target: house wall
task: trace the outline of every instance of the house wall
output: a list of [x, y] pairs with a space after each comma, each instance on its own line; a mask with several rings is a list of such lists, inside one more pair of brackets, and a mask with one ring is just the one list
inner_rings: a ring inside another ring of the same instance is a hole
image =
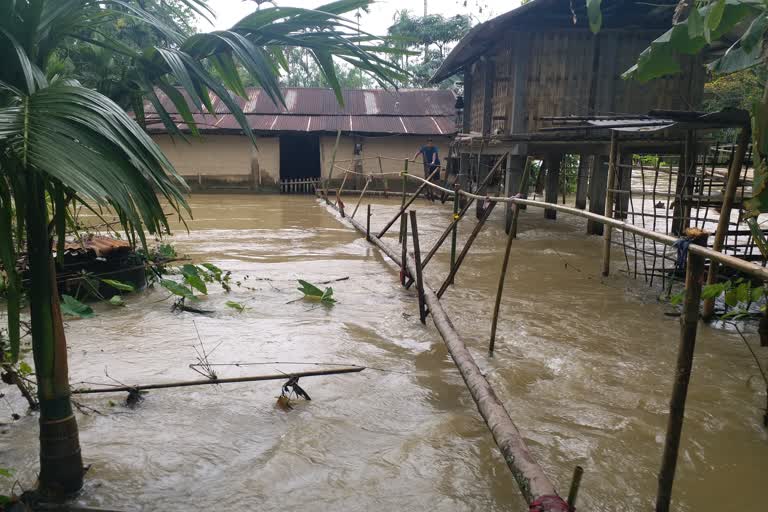
[[190, 136], [187, 141], [167, 135], [153, 135], [153, 139], [160, 147], [177, 170], [191, 186], [206, 184], [210, 186], [219, 185], [246, 185], [250, 188], [258, 188], [260, 173], [262, 186], [274, 185], [279, 178], [279, 140], [274, 137], [258, 137], [257, 148], [253, 147], [249, 139], [242, 135], [212, 135], [208, 134], [198, 138]]
[[[620, 75], [635, 63], [638, 56], [659, 33], [644, 31], [605, 30], [596, 36], [587, 30], [557, 30], [526, 32], [517, 30], [508, 32], [487, 55], [493, 55], [495, 63], [492, 105], [492, 128], [507, 133], [520, 133], [531, 132], [551, 124], [541, 121], [540, 117], [605, 113], [645, 113], [654, 108], [688, 110], [696, 107], [701, 101], [704, 79], [704, 70], [699, 61], [691, 57], [683, 63], [684, 72], [642, 84], [633, 80], [623, 80]], [[488, 62], [480, 59], [471, 66], [471, 131], [482, 131], [485, 74]]]
[[[248, 138], [242, 135], [205, 135], [200, 138], [189, 137], [187, 141], [165, 135], [153, 135], [153, 139], [159, 145], [176, 169], [193, 188], [232, 187], [258, 189], [259, 185], [268, 188], [279, 182], [280, 156], [278, 136], [257, 136], [257, 150], [252, 145]], [[363, 145], [363, 172], [380, 172], [377, 156], [382, 155], [382, 168], [384, 173], [399, 173], [403, 168], [403, 159], [412, 157], [420, 146], [426, 143], [427, 136], [396, 135], [379, 137], [358, 137]], [[354, 166], [354, 145], [356, 138], [342, 134], [336, 156], [337, 165], [352, 170]], [[331, 157], [336, 139], [335, 135], [320, 135], [321, 170], [323, 178], [328, 177]], [[447, 137], [432, 137], [442, 156], [447, 154], [451, 138]], [[344, 174], [337, 168], [332, 176], [340, 179]], [[421, 172], [421, 165], [416, 163], [416, 171]]]
[[[428, 136], [402, 135], [374, 137], [360, 137], [363, 147], [363, 172], [379, 173], [378, 155], [382, 155], [381, 165], [384, 173], [398, 173], [403, 170], [404, 164], [403, 159], [410, 159], [419, 148], [426, 143]], [[352, 170], [354, 155], [354, 137], [343, 136], [340, 140], [336, 158], [337, 165]], [[336, 136], [331, 135], [321, 136], [322, 176], [327, 177]], [[451, 138], [447, 136], [443, 137], [433, 136], [433, 142], [438, 147], [441, 158], [447, 154]], [[340, 177], [340, 172], [337, 167], [333, 174], [334, 179]], [[417, 172], [422, 172], [421, 164], [417, 162], [416, 167]], [[414, 163], [409, 163], [409, 170], [413, 170]], [[390, 180], [397, 176], [389, 176]]]

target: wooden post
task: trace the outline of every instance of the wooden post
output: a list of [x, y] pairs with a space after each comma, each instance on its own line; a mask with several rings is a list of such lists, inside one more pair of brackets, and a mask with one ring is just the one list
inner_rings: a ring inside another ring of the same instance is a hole
[[[658, 486], [656, 506], [656, 512], [669, 512], [673, 484], [684, 417], [685, 405], [693, 361], [699, 315], [699, 308], [705, 268], [705, 258], [688, 250], [685, 286], [685, 296], [680, 324], [680, 338], [674, 384], [670, 404], [670, 409], [661, 468], [658, 478]], [[695, 228], [685, 231], [692, 244], [706, 246], [708, 234]]]
[[416, 212], [412, 210], [410, 212], [411, 227], [413, 242], [413, 249], [415, 264], [417, 289], [419, 310], [420, 320], [422, 324], [426, 324], [426, 311], [424, 299], [423, 278], [422, 272], [420, 247], [417, 223]]
[[[508, 154], [507, 159], [507, 164], [505, 178], [505, 182], [504, 197], [512, 197], [521, 191], [521, 185], [525, 164], [525, 157], [518, 155], [514, 155]], [[513, 212], [513, 205], [508, 203], [505, 206], [505, 229], [508, 234], [511, 228]]]
[[626, 219], [628, 216], [630, 200], [631, 182], [632, 168], [633, 162], [631, 153], [618, 155], [616, 169], [616, 177], [617, 181], [615, 190], [620, 191], [615, 194], [615, 218], [622, 219]]
[[[532, 157], [527, 157], [525, 163], [521, 186], [524, 191], [528, 189], [532, 165]], [[521, 205], [516, 204], [513, 215], [509, 234], [515, 239], [517, 235], [519, 212], [525, 208]]]
[[[341, 135], [341, 129], [337, 130], [337, 135], [332, 153], [331, 161], [325, 186], [324, 194], [327, 204], [328, 202], [328, 187], [332, 179], [333, 171], [335, 164], [337, 152]], [[339, 195], [337, 192], [337, 197]]]
[[[545, 201], [549, 203], [557, 204], [558, 193], [559, 189], [560, 169], [563, 156], [562, 154], [552, 154], [547, 156], [548, 161], [546, 178]], [[545, 218], [553, 220], [556, 219], [557, 211], [550, 209], [545, 209], [544, 214]]]
[[576, 509], [575, 506], [581, 482], [583, 475], [583, 468], [580, 466], [575, 466], [571, 486], [569, 492], [567, 502], [570, 512], [575, 512]]
[[[605, 208], [605, 199], [607, 176], [607, 164], [605, 156], [596, 154], [593, 158], [592, 173], [589, 182], [589, 212], [603, 215]], [[587, 227], [587, 234], [600, 235], [604, 233], [603, 225], [597, 221], [588, 220]]]
[[[618, 138], [616, 130], [611, 132], [611, 141], [609, 161], [607, 187], [606, 192], [604, 216], [613, 218], [614, 202], [614, 189], [617, 172], [618, 150]], [[608, 276], [610, 269], [610, 253], [612, 237], [612, 227], [609, 225], [604, 225], [604, 237], [602, 267], [602, 276]]]
[[[404, 169], [402, 173], [401, 180], [402, 184], [401, 203], [401, 208], [398, 215], [402, 215], [406, 208], [406, 199], [407, 183], [408, 163], [408, 159], [404, 159]], [[402, 242], [405, 235], [401, 230], [400, 237], [400, 242]], [[385, 234], [385, 231], [381, 231], [378, 236], [379, 238]], [[394, 222], [397, 218], [397, 216], [391, 221]]]
[[577, 178], [576, 194], [575, 207], [582, 210], [586, 209], [589, 167], [589, 156], [585, 154], [579, 154], [579, 162]]
[[384, 199], [388, 198], [389, 191], [388, 180], [386, 176], [387, 175], [384, 175], [381, 155], [378, 155], [378, 164], [380, 172], [383, 178], [384, 190]]
[[452, 283], [458, 270], [472, 245], [495, 206], [496, 202], [491, 202], [484, 211], [483, 215], [474, 228], [457, 259], [454, 268], [452, 268], [448, 276], [443, 283], [437, 294], [438, 299], [441, 298], [450, 283]]
[[371, 211], [371, 206], [369, 203], [367, 206], [367, 211], [366, 232], [366, 240], [370, 242], [371, 239], [370, 234]]
[[[732, 159], [729, 171], [718, 223], [713, 243], [712, 249], [721, 253], [729, 227], [732, 208], [742, 169], [744, 158], [751, 138], [750, 127], [745, 127], [741, 130], [737, 148]], [[714, 312], [715, 298], [709, 298], [704, 300], [702, 317], [706, 320], [712, 319]], [[719, 262], [710, 260], [710, 264], [707, 279], [707, 286], [716, 283], [719, 266]]]
[[407, 255], [407, 240], [408, 220], [406, 215], [400, 216], [401, 222], [400, 232], [402, 236], [401, 241], [402, 262], [403, 262], [400, 275], [401, 285], [405, 285], [406, 281], [407, 271], [407, 267], [405, 263]]

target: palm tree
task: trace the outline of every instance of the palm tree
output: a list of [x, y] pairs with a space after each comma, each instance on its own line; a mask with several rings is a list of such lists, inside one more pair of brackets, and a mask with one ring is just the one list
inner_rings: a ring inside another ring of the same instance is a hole
[[[162, 234], [170, 231], [161, 203], [165, 202], [178, 214], [186, 213], [185, 184], [166, 157], [143, 130], [145, 98], [149, 100], [170, 132], [181, 135], [169, 113], [161, 107], [158, 90], [169, 97], [194, 135], [197, 131], [187, 100], [213, 113], [209, 92], [216, 93], [235, 115], [246, 134], [254, 140], [242, 111], [230, 92], [246, 95], [238, 70], [244, 69], [277, 102], [283, 102], [278, 83], [280, 68], [285, 65], [282, 47], [304, 47], [310, 52], [341, 101], [341, 93], [335, 73], [334, 56], [368, 73], [381, 84], [393, 84], [399, 77], [399, 69], [371, 52], [377, 49], [375, 37], [358, 33], [353, 23], [340, 16], [368, 5], [372, 0], [341, 0], [317, 9], [271, 8], [255, 11], [228, 30], [186, 37], [144, 8], [140, 0], [0, 0], [0, 225], [0, 263], [5, 274], [11, 359], [15, 362], [19, 353], [19, 316], [21, 292], [17, 261], [24, 249], [31, 283], [28, 293], [32, 343], [40, 409], [40, 462], [39, 491], [50, 496], [79, 491], [84, 480], [77, 426], [70, 402], [66, 343], [55, 278], [53, 239], [63, 245], [68, 209], [74, 201], [92, 208], [107, 207], [116, 213], [130, 241], [145, 244], [145, 233]], [[95, 91], [73, 79], [51, 74], [50, 66], [63, 47], [90, 46], [119, 56], [124, 66], [119, 79], [103, 79]], [[112, 36], [108, 24], [126, 15], [161, 35], [162, 44], [140, 49]], [[205, 0], [177, 0], [206, 16]], [[132, 106], [136, 120], [125, 113], [125, 106]], [[175, 87], [186, 90], [188, 100]]]

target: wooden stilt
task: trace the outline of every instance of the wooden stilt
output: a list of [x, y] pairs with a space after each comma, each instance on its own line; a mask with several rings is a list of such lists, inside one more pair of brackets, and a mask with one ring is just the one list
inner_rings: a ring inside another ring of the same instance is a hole
[[617, 182], [615, 187], [618, 192], [615, 195], [615, 218], [622, 219], [626, 219], [628, 215], [630, 199], [632, 167], [633, 163], [631, 152], [624, 154], [620, 154], [617, 160], [616, 171], [616, 178]]
[[[460, 194], [460, 187], [458, 183], [454, 183], [453, 215], [451, 224], [449, 228], [451, 233], [450, 271], [452, 271], [455, 266], [456, 258], [457, 238], [458, 232], [458, 222], [460, 218], [459, 212]], [[449, 283], [453, 285], [453, 282]]]
[[[545, 182], [545, 202], [556, 204], [558, 199], [558, 194], [560, 182], [560, 173], [563, 155], [561, 154], [553, 154], [547, 156], [547, 170]], [[544, 214], [545, 218], [553, 220], [556, 219], [557, 211], [552, 209], [545, 209]]]
[[571, 512], [575, 512], [576, 508], [575, 506], [584, 470], [581, 466], [575, 466], [571, 484], [568, 496], [567, 503]]
[[[667, 429], [661, 468], [658, 478], [658, 486], [656, 506], [656, 512], [669, 512], [673, 485], [684, 416], [686, 398], [692, 368], [699, 316], [699, 308], [705, 268], [705, 258], [689, 250], [688, 254], [685, 285], [685, 296], [681, 319], [680, 340]], [[694, 244], [706, 247], [708, 233], [695, 229], [690, 229], [685, 232]]]
[[[618, 152], [618, 138], [617, 131], [613, 130], [611, 133], [611, 141], [609, 161], [607, 187], [606, 191], [604, 215], [609, 218], [613, 218], [614, 204], [614, 189], [617, 172]], [[610, 254], [612, 235], [612, 228], [609, 224], [604, 227], [604, 237], [602, 267], [602, 276], [608, 276], [610, 269]]]
[[[605, 208], [605, 199], [607, 179], [607, 167], [606, 156], [597, 154], [593, 156], [592, 165], [592, 170], [589, 182], [589, 211], [596, 214], [603, 215]], [[604, 234], [603, 224], [588, 219], [587, 226], [587, 234], [600, 235]]]
[[[527, 157], [525, 162], [524, 171], [522, 179], [521, 188], [523, 191], [527, 191], [529, 184], [532, 165], [533, 161], [531, 157]], [[513, 238], [516, 238], [518, 225], [519, 212], [524, 209], [524, 205], [515, 205], [515, 209], [513, 214], [512, 221], [509, 233]]]
[[[401, 208], [397, 215], [393, 218], [391, 222], [394, 223], [399, 215], [402, 215], [406, 208], [407, 179], [408, 167], [408, 161], [409, 160], [405, 159], [404, 164], [404, 168], [401, 179], [402, 185], [402, 190], [401, 197], [402, 199]], [[403, 244], [403, 238], [406, 234], [401, 230], [399, 237], [399, 242]], [[384, 231], [377, 236], [379, 237], [383, 236]], [[389, 227], [386, 225], [385, 229]]]
[[[743, 127], [740, 133], [738, 145], [731, 161], [717, 228], [714, 238], [712, 249], [721, 253], [729, 227], [733, 203], [738, 185], [745, 156], [751, 137], [750, 127]], [[710, 261], [707, 279], [707, 286], [716, 283], [720, 264], [715, 261]], [[709, 298], [704, 300], [702, 316], [706, 320], [710, 320], [714, 314], [715, 298]]]
[[424, 294], [420, 247], [417, 223], [416, 212], [411, 209], [410, 213], [411, 229], [413, 241], [413, 250], [415, 265], [418, 300], [420, 320], [422, 324], [426, 324], [426, 311], [424, 299]]
[[[521, 192], [522, 177], [525, 170], [525, 157], [518, 155], [514, 155], [508, 154], [507, 159], [507, 164], [505, 178], [504, 196], [511, 197]], [[508, 234], [511, 228], [513, 212], [513, 204], [505, 204], [505, 229]]]
[[453, 280], [469, 250], [495, 206], [497, 202], [491, 202], [484, 210], [484, 212], [481, 218], [475, 226], [457, 259], [455, 265], [441, 286], [437, 294], [438, 299], [442, 297], [449, 285]]
[[682, 148], [678, 169], [678, 173], [675, 191], [676, 198], [673, 210], [672, 228], [671, 233], [678, 236], [689, 226], [690, 222], [691, 201], [689, 197], [693, 194], [696, 169], [696, 164], [695, 133], [693, 129], [686, 132], [686, 141]]
[[342, 193], [349, 174], [349, 173], [345, 172], [344, 177], [340, 186], [336, 193], [336, 198], [335, 205], [338, 206], [340, 199], [341, 201], [340, 197]]
[[579, 162], [577, 176], [576, 194], [575, 207], [583, 210], [586, 209], [587, 201], [589, 167], [589, 155], [585, 154], [579, 154]]

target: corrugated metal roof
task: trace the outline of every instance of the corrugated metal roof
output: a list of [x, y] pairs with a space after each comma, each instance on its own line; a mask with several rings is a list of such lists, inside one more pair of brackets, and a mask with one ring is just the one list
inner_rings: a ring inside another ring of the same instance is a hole
[[[447, 135], [455, 133], [455, 97], [452, 91], [428, 89], [406, 89], [398, 91], [374, 90], [343, 90], [344, 106], [339, 105], [332, 89], [290, 88], [283, 90], [285, 105], [276, 105], [262, 89], [249, 88], [247, 100], [233, 95], [234, 99], [243, 110], [253, 131], [267, 131], [335, 132], [340, 129], [347, 132], [432, 135]], [[217, 116], [202, 113], [191, 101], [186, 93], [182, 91], [201, 131], [240, 131], [239, 124], [221, 99], [210, 95]], [[145, 106], [148, 128], [152, 133], [166, 132], [151, 104], [147, 102]], [[176, 108], [166, 95], [158, 91], [158, 96], [165, 109], [177, 120], [180, 129], [187, 130], [188, 126], [182, 122]]]

